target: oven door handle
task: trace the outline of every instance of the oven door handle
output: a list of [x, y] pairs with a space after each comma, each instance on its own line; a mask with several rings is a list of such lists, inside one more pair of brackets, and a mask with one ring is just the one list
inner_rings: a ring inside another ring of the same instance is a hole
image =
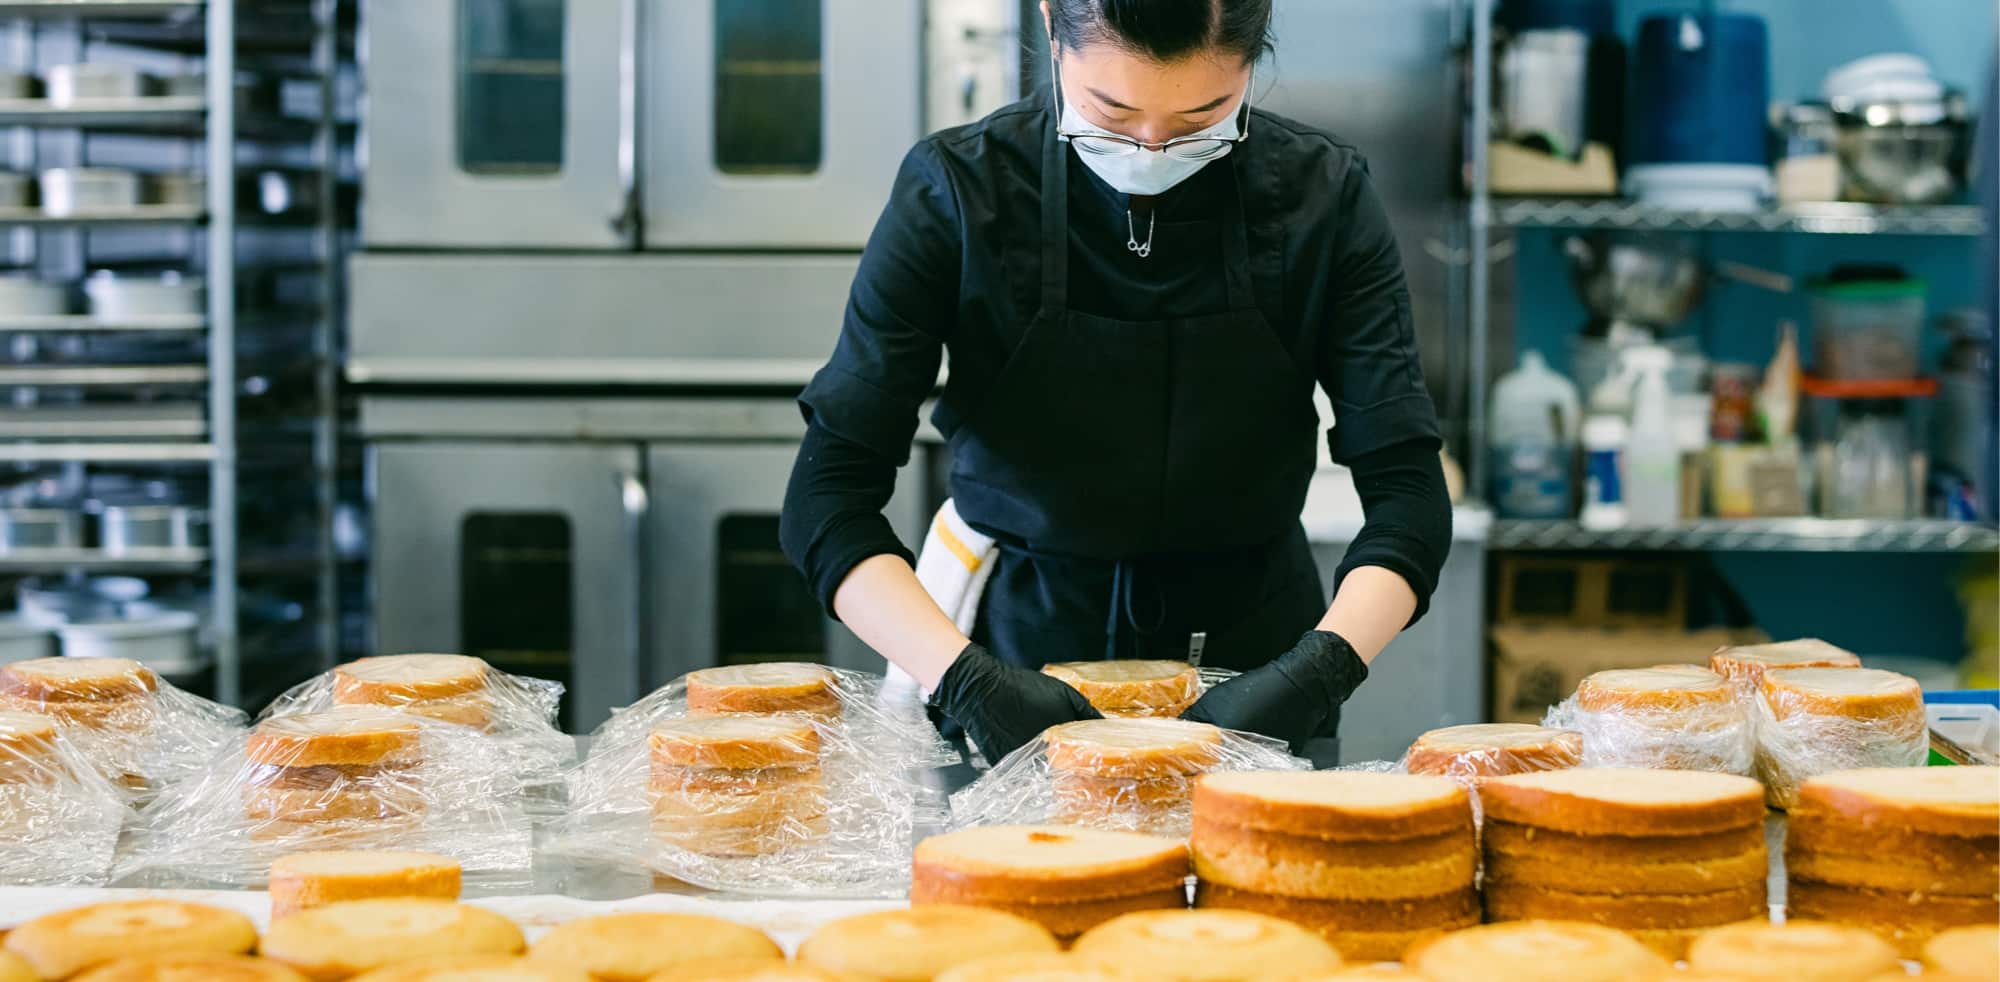
[[643, 212], [638, 170], [640, 115], [640, 96], [642, 0], [620, 0], [620, 42], [618, 56], [618, 128], [616, 158], [619, 194], [610, 222], [613, 232], [620, 237], [627, 248], [637, 250], [643, 242]]
[[637, 688], [636, 698], [649, 692], [653, 685], [650, 669], [646, 633], [647, 528], [650, 510], [650, 494], [642, 474], [622, 467], [614, 475], [619, 497], [626, 538], [625, 559], [628, 565], [625, 581], [628, 592], [626, 641], [633, 672], [632, 682]]

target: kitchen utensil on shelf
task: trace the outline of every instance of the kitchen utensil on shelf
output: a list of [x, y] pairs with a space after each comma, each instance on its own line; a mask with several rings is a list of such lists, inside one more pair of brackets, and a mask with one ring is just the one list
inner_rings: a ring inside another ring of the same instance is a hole
[[39, 183], [44, 213], [54, 216], [69, 216], [78, 214], [131, 209], [140, 203], [140, 175], [134, 171], [110, 168], [54, 168], [41, 172]]
[[1887, 53], [1854, 60], [1831, 71], [1822, 83], [1822, 94], [1835, 117], [1844, 196], [1850, 200], [1911, 204], [1933, 203], [1953, 198], [1963, 187], [1971, 133], [1971, 115], [1966, 97], [1937, 79], [1925, 59], [1909, 54]]
[[153, 204], [198, 207], [204, 203], [206, 183], [202, 174], [190, 172], [171, 172], [149, 175], [146, 181], [146, 201]]
[[1498, 121], [1502, 138], [1560, 157], [1577, 160], [1585, 145], [1587, 77], [1591, 39], [1584, 31], [1570, 28], [1527, 29], [1512, 35], [1500, 57]]
[[71, 288], [67, 283], [44, 280], [25, 273], [0, 275], [0, 320], [54, 316], [70, 313], [71, 305]]
[[1917, 279], [1848, 278], [1837, 269], [1834, 276], [1814, 282], [1808, 289], [1812, 320], [1812, 373], [1816, 378], [1836, 380], [1897, 380], [1920, 376], [1920, 345], [1927, 289], [1925, 282]]
[[90, 302], [91, 314], [97, 319], [109, 321], [142, 320], [150, 318], [185, 317], [200, 316], [204, 306], [204, 280], [172, 271], [153, 276], [120, 274], [100, 269], [85, 280], [84, 291]]
[[0, 664], [46, 657], [54, 653], [55, 634], [45, 625], [34, 623], [14, 613], [0, 614]]
[[41, 85], [40, 80], [31, 74], [17, 71], [0, 71], [0, 100], [15, 101], [35, 100], [39, 97]]
[[14, 208], [23, 209], [33, 207], [36, 196], [35, 178], [29, 174], [7, 171], [0, 171], [0, 208]]
[[105, 505], [99, 514], [99, 543], [108, 555], [126, 555], [136, 550], [189, 550], [199, 547], [204, 541], [199, 527], [204, 517], [196, 508], [180, 505]]
[[67, 657], [117, 657], [135, 660], [162, 674], [173, 675], [193, 673], [206, 667], [196, 650], [197, 617], [191, 612], [148, 608], [136, 605], [135, 616], [112, 619], [72, 621], [55, 626], [62, 654]]
[[17, 609], [23, 618], [38, 624], [53, 625], [75, 620], [98, 620], [121, 617], [132, 604], [141, 602], [150, 589], [144, 580], [126, 576], [105, 576], [74, 580], [34, 577], [23, 579], [16, 587]]
[[1631, 169], [1627, 173], [1627, 193], [1659, 206], [1703, 210], [1744, 210], [1756, 208], [1771, 191], [1765, 133], [1770, 74], [1767, 29], [1762, 18], [1745, 13], [1653, 14], [1641, 20], [1635, 52]]
[[78, 548], [82, 545], [81, 515], [74, 510], [44, 507], [0, 507], [0, 553], [17, 553], [23, 551]]
[[1643, 239], [1572, 236], [1563, 242], [1575, 290], [1594, 316], [1610, 322], [1662, 327], [1681, 322], [1701, 299], [1711, 277], [1722, 277], [1776, 292], [1789, 292], [1793, 285], [1790, 276], [1734, 262], [1707, 263], [1672, 246]]
[[147, 78], [138, 68], [125, 64], [100, 62], [52, 65], [45, 72], [47, 97], [52, 106], [65, 107], [95, 102], [139, 99], [147, 93]]
[[1776, 198], [1783, 203], [1838, 200], [1841, 192], [1841, 166], [1838, 151], [1840, 133], [1834, 112], [1826, 103], [1777, 104], [1772, 107], [1773, 151]]

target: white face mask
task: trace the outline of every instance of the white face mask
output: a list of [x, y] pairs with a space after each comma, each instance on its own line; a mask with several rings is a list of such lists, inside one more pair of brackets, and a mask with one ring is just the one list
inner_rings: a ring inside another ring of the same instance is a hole
[[[1084, 145], [1072, 141], [1078, 156], [1100, 179], [1122, 194], [1146, 196], [1161, 194], [1194, 175], [1207, 164], [1228, 155], [1234, 143], [1211, 156], [1201, 159], [1188, 159], [1154, 149], [1140, 149], [1135, 152], [1119, 153], [1093, 152]], [[1068, 136], [1099, 135], [1131, 139], [1087, 122], [1069, 99], [1062, 97], [1059, 67], [1052, 56], [1052, 83], [1062, 107], [1057, 131]], [[1245, 134], [1239, 127], [1239, 117], [1244, 116], [1244, 104], [1239, 102], [1238, 108], [1210, 127], [1178, 139], [1201, 138], [1235, 141]], [[1251, 89], [1246, 86], [1242, 102], [1246, 103]]]

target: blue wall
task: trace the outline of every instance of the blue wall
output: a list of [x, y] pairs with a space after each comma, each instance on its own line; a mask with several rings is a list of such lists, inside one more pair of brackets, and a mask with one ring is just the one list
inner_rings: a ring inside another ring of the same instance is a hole
[[[1906, 654], [1955, 659], [1963, 652], [1964, 625], [1950, 586], [1964, 556], [1776, 555], [1746, 554], [1717, 556], [1717, 568], [1748, 603], [1759, 624], [1776, 637], [1817, 634], [1866, 654]], [[1814, 98], [1825, 72], [1856, 57], [1891, 51], [1919, 54], [1946, 83], [1978, 93], [1994, 59], [1996, 3], [1988, 0], [1619, 0], [1619, 30], [1629, 42], [1646, 13], [1712, 9], [1760, 14], [1768, 21], [1772, 43], [1773, 100]], [[1978, 304], [1982, 296], [1980, 243], [1975, 239], [1728, 234], [1693, 237], [1690, 241], [1711, 258], [1733, 260], [1789, 273], [1801, 281], [1842, 262], [1892, 262], [1929, 282], [1931, 314]], [[1588, 315], [1570, 290], [1559, 245], [1564, 233], [1521, 232], [1517, 264], [1515, 335], [1520, 346], [1539, 348], [1554, 366], [1568, 366], [1570, 338]], [[1805, 295], [1782, 296], [1724, 280], [1678, 331], [1700, 337], [1711, 360], [1765, 363], [1773, 352], [1778, 322], [1790, 320], [1809, 330]]]

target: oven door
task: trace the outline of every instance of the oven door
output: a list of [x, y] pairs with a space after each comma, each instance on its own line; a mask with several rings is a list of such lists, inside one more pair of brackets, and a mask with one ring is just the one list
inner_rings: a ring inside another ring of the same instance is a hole
[[483, 248], [619, 248], [631, 245], [630, 237], [613, 225], [625, 193], [618, 161], [620, 138], [636, 124], [621, 111], [620, 52], [626, 43], [617, 0], [395, 0], [370, 4], [362, 21], [365, 45], [363, 237], [368, 246]]
[[860, 249], [886, 200], [900, 160], [919, 136], [921, 13], [919, 0], [675, 0], [647, 8], [643, 109], [645, 247], [659, 249], [751, 247]]
[[[772, 661], [807, 661], [878, 674], [884, 661], [839, 623], [827, 618], [803, 579], [780, 551], [777, 531], [783, 495], [797, 451], [796, 442], [661, 443], [648, 448], [648, 477], [656, 496], [649, 537], [651, 642], [655, 651], [654, 681], [663, 682], [692, 670], [720, 665]], [[900, 469], [897, 489], [885, 513], [907, 545], [921, 544], [923, 477], [918, 467]]]
[[561, 721], [565, 732], [585, 732], [640, 695], [641, 528], [647, 499], [637, 444], [387, 441], [370, 447], [374, 532], [371, 538], [377, 652], [455, 652], [482, 657], [504, 672], [559, 680], [566, 685]]

